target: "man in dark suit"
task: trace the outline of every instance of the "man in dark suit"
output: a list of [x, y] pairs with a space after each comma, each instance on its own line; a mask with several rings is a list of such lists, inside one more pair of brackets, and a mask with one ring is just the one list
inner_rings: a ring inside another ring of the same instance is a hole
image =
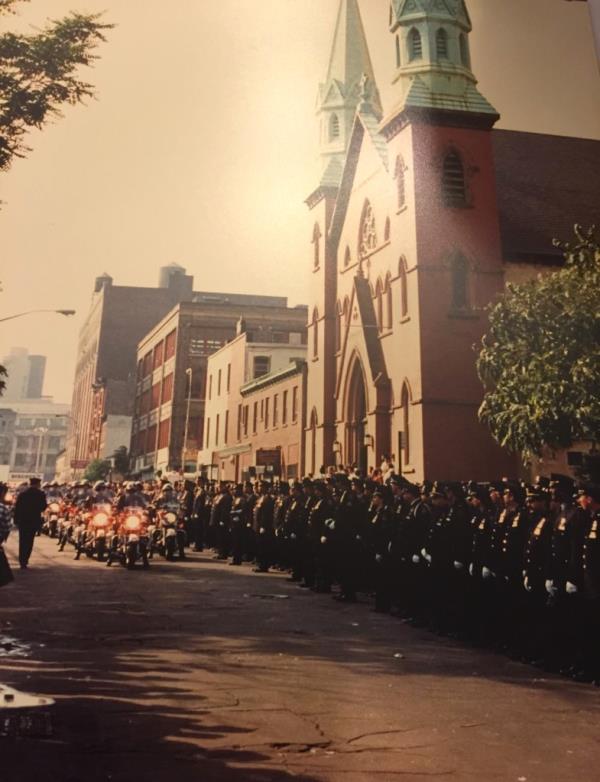
[[37, 478], [31, 478], [29, 487], [19, 495], [15, 505], [14, 514], [14, 520], [19, 530], [19, 560], [21, 569], [26, 569], [32, 552], [35, 535], [42, 527], [42, 514], [47, 506], [45, 493], [40, 488], [41, 481]]

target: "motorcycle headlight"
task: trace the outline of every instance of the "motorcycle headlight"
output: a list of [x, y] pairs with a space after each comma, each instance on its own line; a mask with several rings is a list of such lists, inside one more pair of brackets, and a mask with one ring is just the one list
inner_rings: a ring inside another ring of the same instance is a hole
[[177, 519], [177, 515], [175, 513], [171, 512], [167, 512], [165, 515], [165, 519], [168, 523], [172, 524], [176, 523]]
[[51, 503], [49, 507], [49, 510], [51, 513], [58, 514], [60, 510], [60, 507], [58, 503]]
[[141, 523], [140, 517], [133, 515], [126, 517], [125, 524], [125, 528], [128, 530], [133, 531], [138, 529]]
[[105, 512], [101, 512], [96, 514], [93, 518], [93, 524], [96, 526], [104, 526], [109, 522], [109, 517]]

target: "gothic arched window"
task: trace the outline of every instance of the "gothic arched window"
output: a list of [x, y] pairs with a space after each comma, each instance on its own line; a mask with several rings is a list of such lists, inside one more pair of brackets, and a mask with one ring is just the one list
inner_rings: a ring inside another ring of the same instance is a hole
[[406, 203], [405, 165], [402, 156], [398, 156], [396, 160], [395, 174], [397, 193], [397, 201], [398, 209], [402, 209]]
[[391, 232], [391, 224], [390, 219], [388, 216], [386, 219], [384, 230], [384, 241], [387, 241], [386, 242], [390, 240]]
[[400, 261], [399, 269], [400, 291], [400, 310], [401, 318], [407, 317], [408, 313], [408, 289], [407, 266], [406, 260], [403, 256]]
[[401, 67], [402, 62], [401, 53], [401, 44], [399, 35], [397, 35], [395, 39], [396, 55], [396, 65], [398, 68]]
[[470, 58], [468, 42], [466, 37], [464, 33], [459, 34], [459, 40], [460, 56], [462, 65], [467, 68], [470, 68]]
[[420, 33], [416, 28], [412, 28], [409, 33], [408, 39], [409, 47], [409, 58], [411, 61], [423, 58], [422, 57], [422, 41]]
[[448, 58], [448, 36], [446, 30], [442, 28], [439, 28], [436, 34], [436, 51], [438, 59], [443, 59]]
[[335, 113], [331, 115], [329, 123], [329, 140], [333, 141], [339, 138], [340, 134], [340, 123], [338, 115]]
[[410, 420], [410, 392], [406, 382], [402, 386], [401, 399], [402, 418], [403, 430], [402, 444], [403, 446], [403, 463], [405, 467], [410, 464], [410, 458], [411, 454], [410, 449], [411, 443]]
[[463, 311], [469, 308], [468, 281], [468, 264], [465, 258], [461, 256], [457, 256], [452, 260], [451, 267], [451, 304], [453, 310]]
[[384, 327], [383, 298], [383, 288], [382, 284], [381, 279], [378, 279], [376, 284], [375, 295], [376, 316], [378, 331], [381, 333]]
[[391, 330], [393, 326], [393, 303], [391, 281], [391, 276], [389, 273], [386, 277], [384, 292], [385, 302], [385, 330]]
[[312, 244], [313, 242], [313, 262], [314, 268], [318, 268], [320, 264], [320, 245], [321, 233], [320, 228], [318, 223], [315, 223], [313, 231]]
[[313, 358], [318, 358], [319, 340], [319, 328], [318, 324], [319, 318], [319, 313], [316, 307], [313, 311], [312, 319], [313, 335], [313, 346], [312, 344], [313, 352]]
[[339, 352], [341, 348], [342, 335], [343, 317], [343, 313], [342, 306], [339, 301], [337, 305], [336, 317], [336, 321], [335, 342], [336, 352]]
[[377, 238], [374, 212], [368, 200], [364, 203], [360, 225], [359, 238], [359, 256], [363, 257], [367, 255], [377, 247]]
[[351, 254], [350, 249], [347, 245], [344, 256], [344, 267], [346, 267], [350, 265], [351, 261]]
[[456, 151], [450, 151], [446, 156], [443, 163], [442, 184], [442, 193], [444, 202], [448, 206], [456, 206], [458, 207], [466, 205], [466, 187], [464, 166], [460, 156]]

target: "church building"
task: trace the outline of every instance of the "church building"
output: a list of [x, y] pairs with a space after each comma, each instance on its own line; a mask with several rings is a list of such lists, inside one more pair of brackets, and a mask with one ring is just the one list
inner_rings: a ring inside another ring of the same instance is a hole
[[600, 141], [494, 129], [500, 114], [478, 90], [470, 55], [471, 23], [465, 0], [393, 0], [389, 12], [390, 42], [397, 66], [391, 75], [396, 105], [382, 107], [357, 0], [341, 0], [326, 80], [320, 87], [317, 110], [320, 132], [321, 177], [307, 201], [309, 212], [306, 261], [312, 281], [308, 320], [308, 369], [305, 443], [306, 471], [317, 475], [322, 465], [356, 463], [363, 472], [391, 454], [397, 471], [410, 479], [485, 480], [518, 473], [518, 460], [500, 449], [477, 417], [483, 391], [476, 372], [477, 347], [487, 329], [486, 308], [511, 280], [526, 279], [561, 262], [560, 253], [552, 244], [553, 237], [571, 238], [573, 223], [592, 224], [600, 201]]

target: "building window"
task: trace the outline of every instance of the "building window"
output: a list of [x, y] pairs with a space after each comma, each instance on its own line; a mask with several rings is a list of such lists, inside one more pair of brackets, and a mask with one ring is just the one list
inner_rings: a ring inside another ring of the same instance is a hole
[[396, 160], [395, 175], [396, 181], [397, 203], [398, 209], [402, 209], [406, 204], [406, 194], [405, 171], [404, 159], [400, 156]]
[[279, 409], [278, 411], [279, 398], [279, 394], [274, 394], [273, 401], [273, 427], [277, 427], [278, 425]]
[[447, 206], [460, 207], [466, 205], [466, 188], [464, 168], [461, 158], [456, 151], [450, 151], [446, 156], [443, 163], [442, 186], [442, 193], [444, 202]]
[[334, 141], [338, 139], [340, 135], [340, 123], [338, 115], [335, 113], [333, 113], [330, 118], [329, 125], [329, 140], [330, 142]]
[[439, 28], [436, 34], [436, 50], [438, 59], [444, 59], [448, 58], [448, 36], [446, 30], [442, 28]]
[[167, 448], [169, 444], [170, 434], [170, 428], [171, 422], [170, 418], [160, 422], [158, 433], [158, 449]]
[[244, 436], [248, 436], [249, 416], [249, 406], [245, 405], [243, 409], [243, 430]]
[[157, 369], [161, 365], [163, 361], [164, 347], [164, 342], [162, 341], [156, 345], [154, 349], [153, 356], [153, 369]]
[[174, 376], [172, 372], [163, 379], [162, 388], [162, 405], [172, 400], [173, 394], [173, 390]]
[[218, 413], [216, 417], [215, 434], [215, 447], [218, 447], [219, 443], [220, 425], [220, 416]]
[[410, 397], [408, 385], [404, 383], [401, 396], [401, 402], [403, 426], [403, 438], [402, 436], [403, 454], [404, 458], [403, 460], [404, 466], [410, 465], [410, 458], [411, 454], [410, 449]]
[[312, 244], [313, 242], [313, 265], [315, 269], [319, 267], [320, 263], [320, 245], [321, 233], [320, 228], [318, 223], [315, 223], [313, 231]]
[[224, 445], [228, 445], [229, 434], [228, 429], [229, 431], [229, 412], [228, 409], [225, 413], [224, 426], [223, 437], [223, 441]]
[[228, 394], [230, 392], [231, 374], [231, 364], [228, 364], [227, 367], [226, 386], [226, 390]]
[[257, 431], [258, 417], [258, 402], [254, 402], [253, 409], [253, 425], [252, 429], [254, 435]]
[[212, 397], [212, 375], [213, 374], [209, 375], [208, 394], [208, 399], [210, 400]]
[[313, 348], [312, 352], [313, 354], [313, 358], [318, 358], [319, 338], [319, 333], [318, 322], [319, 316], [317, 308], [313, 312], [312, 322], [313, 334]]
[[384, 291], [385, 305], [385, 329], [389, 331], [392, 329], [393, 323], [393, 303], [391, 281], [389, 273], [386, 278]]
[[466, 259], [460, 256], [453, 259], [451, 266], [451, 283], [452, 309], [460, 311], [468, 309], [469, 305], [468, 286], [468, 265]]
[[382, 284], [380, 279], [378, 279], [376, 284], [375, 297], [375, 307], [377, 324], [378, 332], [381, 333], [383, 329], [383, 293]]
[[217, 391], [217, 396], [220, 396], [221, 392], [222, 371], [221, 369], [218, 370]]
[[253, 360], [253, 378], [255, 379], [269, 374], [270, 371], [271, 359], [269, 356], [255, 356]]
[[349, 246], [347, 246], [345, 250], [344, 259], [344, 267], [348, 267], [350, 265], [351, 261], [351, 254]]
[[294, 386], [292, 390], [292, 422], [296, 423], [298, 415], [298, 386]]
[[152, 371], [152, 359], [153, 361], [152, 351], [143, 358], [143, 366], [142, 375], [144, 378], [150, 375]]
[[420, 33], [416, 28], [412, 28], [408, 36], [409, 48], [409, 59], [412, 61], [422, 58], [422, 41]]
[[149, 427], [147, 431], [146, 452], [151, 453], [155, 452], [157, 444], [157, 439], [158, 429], [157, 425], [152, 425], [154, 426]]
[[157, 383], [151, 387], [150, 410], [154, 410], [160, 406], [161, 398], [161, 383]]
[[465, 34], [461, 33], [459, 36], [459, 43], [461, 62], [464, 67], [470, 68], [470, 56], [468, 42]]
[[396, 66], [397, 68], [401, 67], [402, 62], [401, 61], [401, 44], [399, 35], [396, 35], [395, 43], [396, 51]]
[[408, 313], [408, 289], [407, 266], [406, 260], [403, 256], [400, 261], [399, 268], [400, 296], [400, 308], [401, 318], [407, 317]]
[[343, 315], [342, 306], [340, 302], [338, 302], [337, 307], [336, 325], [335, 338], [335, 347], [337, 353], [341, 350], [342, 332], [342, 323]]
[[269, 411], [270, 404], [269, 406], [270, 400], [268, 396], [265, 400], [264, 413], [264, 425], [265, 429], [268, 429], [269, 427], [270, 409]]
[[240, 441], [241, 439], [242, 432], [243, 412], [243, 408], [241, 404], [238, 405], [237, 420], [237, 440]]
[[206, 418], [206, 446], [204, 446], [208, 449], [210, 445], [210, 418]]
[[284, 390], [282, 400], [282, 424], [285, 425], [287, 424], [288, 404], [288, 390]]
[[175, 354], [177, 331], [173, 330], [165, 339], [164, 360], [166, 361], [173, 357]]
[[374, 212], [368, 200], [364, 204], [360, 223], [359, 240], [359, 256], [364, 257], [377, 247], [377, 240], [375, 219]]

